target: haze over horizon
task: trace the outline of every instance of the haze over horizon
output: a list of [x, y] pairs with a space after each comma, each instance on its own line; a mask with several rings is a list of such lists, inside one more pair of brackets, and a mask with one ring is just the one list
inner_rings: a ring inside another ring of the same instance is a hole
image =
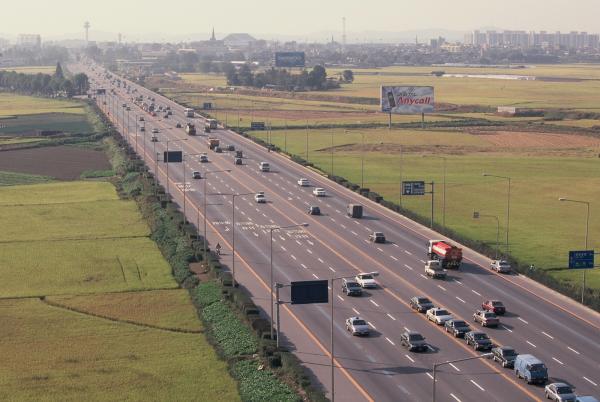
[[175, 3], [153, 0], [147, 0], [142, 7], [138, 3], [113, 0], [106, 0], [73, 7], [71, 0], [56, 0], [52, 2], [35, 0], [24, 3], [13, 3], [3, 10], [3, 20], [0, 35], [16, 35], [22, 33], [38, 33], [47, 38], [83, 39], [83, 22], [89, 21], [92, 27], [89, 33], [122, 33], [124, 37], [136, 40], [167, 38], [198, 39], [199, 32], [207, 36], [214, 25], [218, 33], [246, 32], [267, 37], [314, 37], [314, 33], [341, 33], [342, 17], [346, 17], [349, 42], [361, 32], [399, 32], [415, 30], [466, 31], [490, 26], [516, 30], [577, 31], [600, 32], [596, 16], [600, 8], [600, 4], [593, 0], [579, 0], [576, 7], [564, 7], [564, 1], [546, 0], [541, 8], [539, 0], [505, 0], [501, 3], [492, 3], [473, 0], [456, 0], [452, 2], [437, 0], [419, 4], [392, 3], [385, 7], [364, 7], [364, 3], [356, 0], [323, 2], [314, 0], [286, 4], [273, 0], [260, 0], [253, 2], [234, 0], [224, 3], [213, 3], [185, 0]]

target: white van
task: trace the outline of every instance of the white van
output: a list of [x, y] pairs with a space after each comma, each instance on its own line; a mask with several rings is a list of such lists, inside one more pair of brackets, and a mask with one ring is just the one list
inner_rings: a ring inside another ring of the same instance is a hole
[[265, 172], [269, 172], [270, 170], [270, 164], [267, 162], [261, 162], [259, 166], [260, 171]]

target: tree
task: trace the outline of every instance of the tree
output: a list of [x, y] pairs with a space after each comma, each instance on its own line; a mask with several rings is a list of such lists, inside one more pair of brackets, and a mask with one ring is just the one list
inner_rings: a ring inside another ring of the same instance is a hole
[[325, 85], [327, 77], [326, 69], [321, 65], [317, 65], [313, 67], [313, 70], [309, 74], [309, 85], [317, 89], [322, 89]]
[[241, 66], [241, 67], [238, 74], [241, 85], [248, 86], [253, 86], [254, 84], [254, 77], [250, 68], [247, 63]]
[[73, 84], [77, 93], [82, 94], [86, 93], [89, 89], [89, 80], [87, 75], [83, 73], [77, 73], [73, 78]]
[[64, 80], [61, 85], [61, 90], [63, 90], [65, 92], [66, 96], [70, 98], [71, 97], [74, 95], [75, 89], [75, 88], [72, 81], [67, 79], [68, 80]]
[[56, 68], [55, 70], [54, 77], [60, 80], [62, 80], [64, 79], [64, 75], [62, 67], [60, 63], [61, 62], [57, 62]]
[[354, 78], [353, 71], [351, 70], [344, 70], [342, 73], [342, 75], [344, 82], [349, 83], [353, 82]]

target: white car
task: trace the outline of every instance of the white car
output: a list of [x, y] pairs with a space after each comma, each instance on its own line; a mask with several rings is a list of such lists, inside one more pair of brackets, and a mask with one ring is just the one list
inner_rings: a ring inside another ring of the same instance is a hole
[[363, 336], [369, 335], [370, 331], [369, 324], [368, 326], [367, 322], [359, 317], [351, 317], [346, 320], [346, 329], [351, 332], [352, 335], [365, 335]]
[[310, 186], [310, 183], [308, 179], [302, 178], [297, 181], [298, 185], [302, 187], [306, 187]]
[[507, 273], [511, 271], [511, 267], [510, 263], [504, 260], [493, 260], [491, 264], [491, 269], [500, 273]]
[[326, 194], [325, 189], [321, 188], [315, 188], [313, 191], [313, 195], [317, 196], [318, 197], [322, 197], [326, 196]]
[[359, 284], [362, 288], [377, 288], [377, 283], [374, 279], [374, 275], [370, 273], [361, 273], [357, 275], [356, 274], [355, 279]]
[[263, 192], [258, 192], [260, 193], [255, 194], [254, 198], [256, 203], [266, 203], [266, 198]]
[[200, 155], [199, 160], [201, 163], [205, 163], [209, 162], [209, 160], [207, 154], [204, 153]]
[[152, 131], [153, 135], [154, 134], [160, 133], [159, 132], [158, 128], [153, 128]]
[[576, 402], [576, 396], [573, 391], [572, 387], [567, 384], [563, 383], [552, 383], [545, 386], [545, 393], [546, 399], [548, 399], [559, 402]]
[[427, 319], [437, 324], [438, 325], [444, 325], [446, 321], [453, 319], [452, 315], [446, 310], [442, 308], [432, 308], [427, 311], [426, 315]]

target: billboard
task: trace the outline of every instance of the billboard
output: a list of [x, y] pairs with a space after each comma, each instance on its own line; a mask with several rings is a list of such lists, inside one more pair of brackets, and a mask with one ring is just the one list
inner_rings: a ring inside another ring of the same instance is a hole
[[294, 304], [328, 303], [328, 280], [313, 280], [311, 281], [299, 281], [291, 282], [291, 303]]
[[423, 181], [403, 181], [402, 184], [402, 195], [424, 195], [425, 193], [425, 182]]
[[305, 67], [305, 52], [275, 52], [275, 67]]
[[381, 112], [400, 114], [411, 114], [430, 113], [434, 111], [434, 88], [429, 86], [410, 87], [408, 86], [381, 86]]
[[181, 163], [183, 159], [182, 151], [164, 151], [163, 154], [163, 162], [166, 163]]

